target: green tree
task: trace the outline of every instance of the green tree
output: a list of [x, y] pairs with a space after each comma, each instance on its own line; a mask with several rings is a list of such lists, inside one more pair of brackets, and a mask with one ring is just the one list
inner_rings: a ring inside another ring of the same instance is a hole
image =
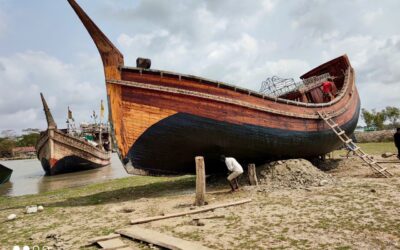
[[361, 115], [364, 120], [364, 123], [365, 121], [367, 127], [372, 127], [374, 124], [374, 114], [363, 108], [361, 112], [362, 113]]
[[37, 141], [38, 140], [40, 135], [36, 133], [30, 133], [32, 134], [27, 134], [20, 137], [16, 144], [16, 146], [20, 147], [31, 146], [35, 146]]
[[364, 120], [368, 128], [373, 126], [377, 128], [379, 130], [383, 130], [384, 128], [384, 123], [387, 118], [387, 116], [385, 110], [379, 111], [377, 111], [374, 109], [373, 108], [371, 112], [365, 109], [362, 109], [362, 117]]
[[387, 106], [384, 111], [388, 120], [390, 121], [390, 124], [392, 128], [397, 126], [398, 125], [397, 120], [399, 120], [400, 118], [400, 109], [396, 107], [391, 106]]
[[12, 140], [7, 138], [0, 138], [0, 157], [12, 157], [12, 150], [15, 146], [15, 141]]
[[387, 117], [386, 118], [386, 114], [384, 110], [380, 111], [377, 112], [374, 108], [373, 110], [374, 116], [374, 124], [377, 128], [379, 130], [383, 130], [384, 128], [384, 123]]

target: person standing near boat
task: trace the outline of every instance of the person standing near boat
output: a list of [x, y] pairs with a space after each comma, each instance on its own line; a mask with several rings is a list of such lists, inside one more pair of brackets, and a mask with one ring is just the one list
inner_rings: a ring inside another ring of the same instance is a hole
[[228, 169], [228, 170], [232, 172], [227, 178], [228, 181], [231, 187], [232, 191], [239, 189], [239, 187], [237, 179], [242, 173], [243, 175], [243, 170], [242, 166], [238, 163], [236, 159], [232, 157], [226, 157], [223, 155], [221, 155], [220, 158], [221, 161], [225, 163]]
[[394, 135], [394, 141], [396, 148], [397, 146], [398, 154], [397, 156], [400, 160], [400, 128], [397, 128], [397, 132]]
[[328, 78], [327, 81], [323, 82], [322, 87], [323, 97], [324, 101], [329, 102], [333, 99], [333, 93], [332, 95], [333, 87], [333, 80], [332, 78]]

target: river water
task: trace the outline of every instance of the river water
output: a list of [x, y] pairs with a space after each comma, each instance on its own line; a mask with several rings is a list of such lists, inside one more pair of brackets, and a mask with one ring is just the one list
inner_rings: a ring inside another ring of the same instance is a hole
[[107, 180], [129, 176], [123, 167], [117, 155], [118, 154], [112, 154], [111, 165], [106, 167], [85, 171], [64, 174], [52, 176], [45, 176], [39, 160], [35, 159], [8, 161], [0, 161], [0, 163], [9, 168], [14, 169], [10, 181], [10, 182], [0, 185], [0, 196], [16, 196], [28, 194], [35, 194], [54, 190], [64, 188], [82, 186]]

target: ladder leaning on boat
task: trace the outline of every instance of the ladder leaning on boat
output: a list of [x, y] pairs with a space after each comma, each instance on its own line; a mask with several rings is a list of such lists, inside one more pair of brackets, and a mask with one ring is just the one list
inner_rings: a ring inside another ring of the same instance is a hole
[[348, 149], [352, 151], [371, 167], [376, 173], [386, 178], [393, 177], [393, 174], [389, 172], [386, 168], [384, 168], [376, 161], [370, 156], [367, 154], [359, 147], [354, 143], [352, 139], [347, 136], [344, 130], [340, 128], [340, 127], [328, 114], [323, 111], [318, 111], [317, 113], [340, 139], [346, 146]]

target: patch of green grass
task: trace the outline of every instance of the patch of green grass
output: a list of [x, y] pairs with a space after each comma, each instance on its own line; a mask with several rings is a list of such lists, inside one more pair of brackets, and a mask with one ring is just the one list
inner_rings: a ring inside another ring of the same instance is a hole
[[[393, 142], [379, 142], [375, 143], [356, 143], [365, 153], [375, 155], [380, 155], [386, 152], [391, 152], [395, 153], [397, 150]], [[338, 150], [333, 152], [335, 158], [336, 157], [340, 155], [346, 155], [348, 151], [344, 150]]]
[[88, 185], [83, 187], [68, 188], [32, 195], [27, 195], [15, 197], [0, 197], [0, 210], [11, 208], [16, 208], [34, 204], [41, 204], [55, 206], [67, 206], [92, 205], [132, 200], [144, 197], [155, 197], [172, 194], [176, 194], [178, 192], [195, 186], [195, 180], [193, 176], [167, 177], [132, 176], [132, 177], [117, 179], [95, 184]]
[[241, 220], [241, 218], [239, 216], [235, 215], [232, 215], [225, 217], [226, 222], [227, 220], [226, 227], [229, 228], [233, 228], [237, 227]]
[[332, 220], [325, 218], [320, 218], [318, 222], [315, 226], [316, 228], [327, 229], [331, 226], [332, 226]]
[[309, 241], [306, 239], [294, 240], [296, 239], [289, 239], [290, 243], [291, 246], [294, 247], [298, 248], [298, 247], [302, 246], [307, 245]]
[[[101, 235], [108, 235], [115, 232], [115, 228], [111, 228], [105, 227], [106, 228], [101, 228], [100, 233], [101, 231]], [[97, 230], [96, 231], [97, 233]]]
[[334, 250], [348, 250], [352, 248], [349, 246], [339, 246], [334, 248], [336, 249]]
[[199, 241], [203, 238], [201, 237], [199, 232], [197, 231], [193, 231], [191, 232], [184, 232], [184, 233], [182, 232], [176, 233], [179, 237], [190, 240]]

